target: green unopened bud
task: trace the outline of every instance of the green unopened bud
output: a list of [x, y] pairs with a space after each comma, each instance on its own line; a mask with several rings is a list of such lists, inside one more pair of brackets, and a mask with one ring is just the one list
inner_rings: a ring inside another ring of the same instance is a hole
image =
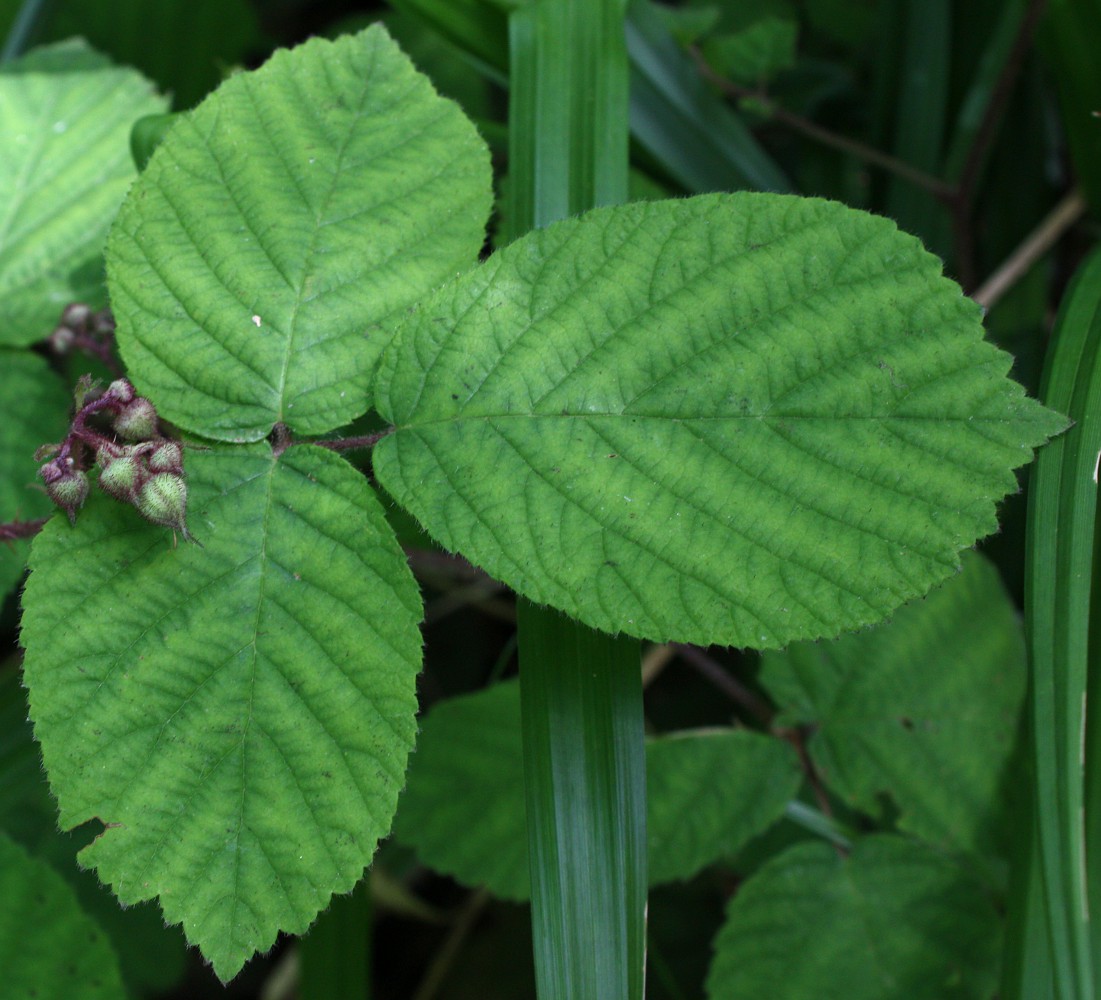
[[126, 404], [135, 399], [135, 391], [131, 383], [126, 378], [121, 378], [114, 381], [108, 386], [107, 393], [119, 403]]
[[139, 511], [146, 519], [155, 524], [171, 528], [182, 533], [185, 539], [193, 540], [186, 527], [186, 511], [187, 493], [185, 481], [181, 475], [170, 473], [157, 473], [150, 477], [141, 489], [137, 505]]
[[153, 447], [148, 456], [148, 468], [153, 472], [170, 472], [178, 475], [182, 473], [183, 454], [181, 445], [177, 442], [166, 440]]
[[101, 470], [98, 479], [100, 487], [110, 495], [121, 502], [137, 504], [139, 492], [146, 477], [136, 458], [130, 454], [124, 454], [117, 456], [108, 456], [102, 451], [97, 455]]
[[39, 472], [44, 481], [47, 494], [56, 505], [65, 511], [71, 522], [75, 524], [75, 513], [84, 503], [87, 498], [89, 487], [87, 476], [83, 471], [76, 469], [71, 458], [53, 460], [42, 467]]
[[158, 418], [153, 404], [143, 397], [133, 397], [115, 417], [112, 426], [118, 436], [126, 441], [145, 441], [157, 435]]

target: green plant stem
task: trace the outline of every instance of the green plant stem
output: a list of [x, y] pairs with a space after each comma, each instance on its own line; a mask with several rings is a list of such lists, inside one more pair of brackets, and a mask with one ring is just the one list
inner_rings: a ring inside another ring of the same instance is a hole
[[349, 895], [334, 897], [328, 910], [321, 914], [312, 928], [299, 942], [300, 970], [298, 997], [302, 1000], [329, 1000], [336, 997], [348, 1000], [367, 1000], [370, 995], [370, 955], [371, 902], [367, 880], [362, 880]]

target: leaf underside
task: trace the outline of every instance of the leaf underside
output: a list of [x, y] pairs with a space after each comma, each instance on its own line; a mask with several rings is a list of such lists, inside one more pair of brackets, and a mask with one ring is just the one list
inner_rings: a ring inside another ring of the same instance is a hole
[[1012, 471], [1065, 423], [1005, 377], [1011, 358], [983, 340], [978, 308], [941, 274], [939, 262], [888, 221], [826, 201], [738, 193], [604, 209], [531, 233], [422, 303], [387, 351], [379, 371], [378, 408], [397, 428], [375, 448], [378, 481], [446, 547], [460, 552], [533, 601], [550, 604], [596, 628], [648, 638], [768, 648], [870, 624], [955, 572], [961, 550], [996, 528], [995, 503], [1017, 487]]
[[34, 542], [23, 624], [31, 714], [65, 829], [97, 818], [107, 829], [81, 856], [126, 904], [158, 896], [168, 921], [180, 923], [223, 979], [232, 976], [253, 952], [270, 947], [278, 930], [301, 933], [335, 894], [354, 886], [389, 827], [415, 733], [415, 679], [420, 663], [418, 590], [379, 504], [360, 474], [331, 451], [294, 447], [275, 460], [267, 444], [189, 452], [189, 527], [203, 545], [173, 545], [172, 534], [141, 521], [135, 512], [94, 491], [75, 528], [56, 517]]

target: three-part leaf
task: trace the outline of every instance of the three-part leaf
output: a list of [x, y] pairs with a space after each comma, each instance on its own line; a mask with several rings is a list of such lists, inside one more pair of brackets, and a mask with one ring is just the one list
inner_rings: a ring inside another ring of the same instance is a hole
[[[23, 625], [31, 713], [65, 829], [98, 818], [106, 830], [82, 855], [125, 903], [154, 898], [226, 979], [281, 930], [301, 933], [335, 893], [351, 889], [389, 828], [415, 731], [415, 678], [421, 659], [419, 594], [398, 543], [363, 475], [331, 451], [297, 446], [280, 453], [263, 443], [187, 451], [188, 527], [203, 546], [173, 545], [171, 535], [94, 491], [75, 528], [57, 517], [35, 541]], [[334, 42], [318, 40], [275, 56], [259, 71], [234, 77], [169, 131], [126, 200], [110, 236], [108, 272], [121, 349], [135, 381], [167, 420], [215, 439], [254, 442], [281, 420], [300, 433], [322, 433], [363, 412], [371, 395], [371, 373], [395, 317], [452, 273], [475, 262], [491, 199], [488, 156], [472, 125], [419, 74], [380, 28]]]
[[820, 200], [743, 193], [606, 208], [529, 234], [424, 302], [384, 356], [377, 391], [378, 408], [397, 428], [375, 448], [374, 467], [380, 481], [444, 545], [468, 557], [533, 601], [550, 604], [597, 628], [651, 638], [769, 648], [874, 622], [956, 571], [959, 551], [996, 528], [995, 502], [1016, 487], [1011, 469], [1028, 461], [1032, 448], [1066, 425], [1005, 377], [1011, 359], [983, 340], [979, 311], [941, 272], [939, 262], [886, 220]]
[[397, 318], [429, 289], [474, 263], [481, 248], [491, 195], [488, 153], [472, 124], [452, 102], [440, 99], [380, 26], [333, 42], [315, 38], [292, 52], [277, 52], [261, 70], [236, 76], [174, 126], [145, 169], [120, 212], [108, 243], [108, 272], [121, 352], [138, 390], [155, 400], [163, 417], [193, 432], [223, 441], [258, 441], [279, 421], [306, 435], [325, 432], [365, 412], [371, 400], [369, 376]]
[[420, 601], [415, 583], [377, 500], [362, 476], [341, 458], [320, 448], [294, 448], [276, 459], [266, 444], [189, 453], [190, 527], [203, 545], [173, 546], [171, 536], [96, 490], [74, 528], [57, 516], [34, 542], [23, 623], [31, 713], [65, 829], [97, 818], [107, 829], [81, 855], [126, 904], [158, 896], [167, 919], [180, 923], [223, 979], [235, 974], [248, 956], [271, 945], [279, 929], [303, 932], [333, 893], [351, 890], [389, 827], [415, 733], [415, 679], [420, 667]]

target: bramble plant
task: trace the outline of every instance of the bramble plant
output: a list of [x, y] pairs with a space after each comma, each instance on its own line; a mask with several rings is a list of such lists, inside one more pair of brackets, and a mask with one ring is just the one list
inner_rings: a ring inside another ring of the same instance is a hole
[[[424, 606], [402, 540], [456, 555], [527, 600], [611, 636], [762, 651], [762, 683], [780, 712], [746, 694], [764, 731], [706, 728], [648, 743], [650, 884], [680, 881], [755, 844], [786, 814], [823, 836], [772, 851], [735, 897], [715, 943], [710, 996], [745, 996], [781, 975], [808, 996], [777, 920], [883, 924], [882, 953], [844, 967], [857, 979], [870, 961], [910, 998], [921, 976], [972, 997], [993, 993], [999, 955], [997, 798], [1024, 691], [1023, 645], [1015, 612], [991, 565], [968, 549], [997, 529], [996, 504], [1018, 489], [1014, 471], [1069, 424], [1008, 378], [1012, 358], [984, 339], [982, 313], [917, 240], [886, 219], [821, 198], [745, 191], [607, 205], [532, 231], [485, 254], [493, 193], [489, 150], [460, 106], [440, 96], [380, 25], [332, 40], [314, 39], [227, 79], [193, 110], [173, 118], [137, 177], [120, 151], [134, 121], [167, 108], [140, 77], [73, 41], [38, 49], [0, 70], [0, 135], [11, 155], [0, 182], [27, 230], [0, 246], [5, 396], [52, 416], [4, 428], [3, 451], [37, 458], [41, 486], [61, 514], [8, 535], [35, 534], [22, 601], [23, 684], [62, 831], [95, 826], [79, 857], [126, 907], [152, 899], [226, 982], [283, 933], [303, 935], [336, 896], [353, 891], [388, 833], [436, 869], [513, 901], [529, 899], [518, 688], [512, 681], [439, 704], [417, 728]], [[935, 713], [957, 683], [927, 665], [966, 657], [958, 700], [986, 699], [977, 715], [999, 767], [973, 768], [952, 756], [976, 731]], [[898, 813], [869, 837], [800, 800], [809, 752], [843, 808], [882, 818], [885, 787]], [[41, 871], [5, 833], [0, 858], [7, 898], [26, 900]], [[98, 931], [80, 955], [106, 996], [122, 995], [119, 974]], [[68, 418], [55, 371], [30, 347], [53, 325], [50, 346], [78, 378]], [[48, 884], [72, 928], [87, 920], [62, 885]], [[66, 164], [99, 164], [74, 197]], [[21, 541], [0, 568], [14, 586], [26, 552]], [[914, 946], [908, 927], [945, 929], [941, 940]], [[794, 871], [819, 894], [788, 899]], [[864, 717], [883, 713], [883, 726], [852, 741]], [[41, 514], [20, 483], [15, 513]], [[105, 244], [106, 303], [95, 267]], [[61, 205], [34, 226], [36, 204]], [[367, 474], [347, 456], [370, 455]]]

